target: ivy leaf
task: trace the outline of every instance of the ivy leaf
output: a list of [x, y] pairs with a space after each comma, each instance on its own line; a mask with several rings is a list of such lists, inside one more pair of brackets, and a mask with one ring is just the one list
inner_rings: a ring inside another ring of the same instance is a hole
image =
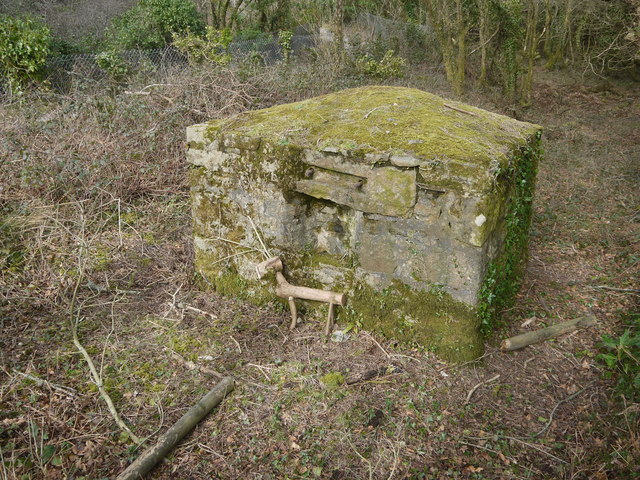
[[56, 449], [54, 445], [52, 445], [48, 444], [43, 447], [42, 452], [42, 463], [46, 463], [52, 458], [55, 453]]

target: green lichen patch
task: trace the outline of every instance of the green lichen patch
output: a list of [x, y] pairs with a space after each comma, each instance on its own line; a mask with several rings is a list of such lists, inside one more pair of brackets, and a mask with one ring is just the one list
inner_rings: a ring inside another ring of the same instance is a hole
[[[229, 119], [209, 123], [208, 138], [215, 139], [221, 131], [247, 137], [268, 139], [272, 142], [294, 144], [310, 149], [347, 150], [364, 161], [369, 153], [390, 153], [411, 155], [425, 161], [439, 159], [488, 167], [495, 160], [505, 163], [510, 152], [525, 143], [540, 127], [467, 105], [445, 100], [435, 95], [415, 89], [379, 86], [367, 86], [343, 91], [299, 102], [246, 113]], [[470, 113], [463, 113], [448, 107], [447, 105], [463, 109]]]

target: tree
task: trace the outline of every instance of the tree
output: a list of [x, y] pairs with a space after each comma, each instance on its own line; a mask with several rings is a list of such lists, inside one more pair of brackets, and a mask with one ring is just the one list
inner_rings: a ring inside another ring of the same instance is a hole
[[427, 14], [440, 45], [447, 78], [456, 94], [461, 95], [464, 91], [464, 87], [466, 71], [466, 61], [467, 57], [466, 46], [467, 37], [471, 26], [470, 15], [473, 5], [469, 0], [424, 0]]

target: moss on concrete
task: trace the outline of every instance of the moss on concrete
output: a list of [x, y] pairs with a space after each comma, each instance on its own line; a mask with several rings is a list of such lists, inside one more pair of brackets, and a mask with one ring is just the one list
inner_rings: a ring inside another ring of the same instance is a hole
[[237, 272], [232, 266], [219, 263], [220, 255], [213, 252], [208, 252], [201, 249], [195, 249], [195, 269], [203, 278], [207, 286], [212, 287], [217, 292], [223, 295], [246, 300], [256, 305], [264, 305], [277, 299], [274, 294], [275, 279], [275, 275], [271, 274], [266, 276], [262, 281], [249, 281]]
[[[365, 162], [381, 153], [413, 156], [423, 161], [440, 161], [445, 167], [452, 162], [467, 166], [465, 173], [472, 173], [472, 166], [482, 166], [474, 180], [484, 185], [491, 181], [485, 170], [506, 167], [510, 153], [519, 147], [525, 145], [528, 138], [541, 128], [536, 125], [522, 122], [471, 106], [445, 100], [435, 95], [415, 89], [395, 87], [370, 86], [347, 90], [303, 101], [245, 113], [229, 119], [213, 121], [209, 125], [206, 137], [211, 140], [219, 139], [221, 135], [265, 140], [275, 145], [295, 145], [302, 148], [342, 151], [355, 161]], [[446, 106], [454, 106], [471, 113], [462, 113]]]
[[362, 284], [357, 286], [347, 308], [340, 313], [340, 320], [360, 324], [365, 328], [377, 331], [390, 338], [394, 338], [406, 342], [413, 342], [432, 348], [435, 353], [446, 360], [454, 362], [468, 361], [482, 355], [484, 348], [482, 335], [480, 331], [480, 320], [473, 308], [463, 303], [455, 301], [451, 296], [435, 285], [429, 290], [416, 290], [396, 281], [391, 286], [381, 292]]

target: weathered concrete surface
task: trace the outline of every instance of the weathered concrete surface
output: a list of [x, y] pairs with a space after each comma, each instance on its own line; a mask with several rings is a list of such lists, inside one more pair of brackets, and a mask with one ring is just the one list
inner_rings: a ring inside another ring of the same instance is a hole
[[[482, 353], [482, 342], [476, 310], [489, 264], [501, 255], [508, 228], [505, 220], [513, 202], [514, 179], [527, 149], [536, 144], [540, 127], [453, 102], [413, 89], [385, 87], [364, 87], [190, 127], [187, 131], [191, 176], [196, 267], [205, 279], [222, 291], [258, 301], [272, 298], [273, 279], [255, 280], [254, 265], [264, 259], [250, 218], [256, 225], [271, 254], [282, 255], [292, 282], [351, 293], [352, 309], [343, 309], [338, 319], [357, 321], [387, 334], [433, 346], [443, 357], [466, 360]], [[461, 107], [469, 113], [458, 112], [446, 105]]]

